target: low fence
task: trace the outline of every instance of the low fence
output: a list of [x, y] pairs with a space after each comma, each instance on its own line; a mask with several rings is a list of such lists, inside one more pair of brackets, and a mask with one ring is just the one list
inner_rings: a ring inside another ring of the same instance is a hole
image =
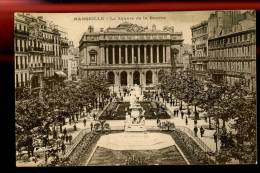
[[72, 142], [72, 145], [70, 145], [66, 148], [65, 153], [65, 154], [60, 156], [60, 158], [65, 159], [63, 158], [68, 158], [70, 155], [72, 153], [79, 143], [84, 137], [88, 132], [89, 134], [90, 129], [85, 129], [81, 130], [79, 134], [76, 136]]
[[208, 153], [214, 153], [214, 151], [207, 146], [200, 138], [195, 136], [193, 132], [193, 131], [186, 127], [182, 126], [176, 126], [176, 129], [178, 129], [184, 132], [189, 135], [189, 136], [195, 140], [195, 141], [203, 150], [204, 151]]

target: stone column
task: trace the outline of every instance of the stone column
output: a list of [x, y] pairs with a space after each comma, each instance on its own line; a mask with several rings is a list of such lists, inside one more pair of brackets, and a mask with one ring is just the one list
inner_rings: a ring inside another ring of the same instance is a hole
[[127, 45], [125, 45], [125, 63], [128, 64], [128, 56], [127, 49]]
[[145, 65], [147, 62], [147, 58], [146, 55], [147, 57], [146, 52], [146, 45], [144, 45], [144, 61]]
[[153, 46], [151, 44], [150, 49], [150, 63], [153, 63]]
[[170, 45], [167, 45], [166, 50], [166, 63], [171, 63], [170, 50]]
[[132, 64], [134, 64], [134, 45], [132, 45]]
[[140, 54], [140, 45], [138, 45], [138, 64], [140, 64], [140, 59], [141, 61]]
[[119, 45], [119, 63], [120, 65], [122, 61], [121, 52], [121, 45]]
[[113, 60], [112, 64], [115, 64], [115, 46], [113, 44], [112, 50], [112, 54]]
[[157, 61], [155, 62], [159, 63], [159, 45], [156, 46], [157, 50], [156, 49], [157, 56]]
[[163, 45], [162, 49], [163, 47], [163, 63], [167, 62], [166, 61], [166, 60], [165, 56], [166, 58], [165, 53], [165, 46]]
[[106, 64], [110, 64], [109, 63], [108, 59], [109, 61], [108, 54], [109, 56], [108, 51], [108, 47], [105, 47], [106, 52], [105, 50], [106, 55], [105, 56], [106, 60]]
[[101, 49], [100, 58], [101, 64], [105, 64], [105, 59], [104, 50], [104, 46], [102, 46]]

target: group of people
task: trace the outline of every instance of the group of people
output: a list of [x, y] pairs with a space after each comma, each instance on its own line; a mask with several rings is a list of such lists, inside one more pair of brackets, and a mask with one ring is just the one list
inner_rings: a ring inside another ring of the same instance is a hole
[[67, 129], [65, 128], [64, 127], [63, 134], [61, 137], [61, 140], [66, 142], [67, 143], [71, 144], [72, 140], [72, 135], [67, 133]]
[[[202, 126], [199, 128], [201, 137], [203, 137], [205, 131], [203, 127]], [[194, 133], [196, 138], [198, 135], [197, 136], [198, 131], [198, 127], [196, 125], [194, 128]]]

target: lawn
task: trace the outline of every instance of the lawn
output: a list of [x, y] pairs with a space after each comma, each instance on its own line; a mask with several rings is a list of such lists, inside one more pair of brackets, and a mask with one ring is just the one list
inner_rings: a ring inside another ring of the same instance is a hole
[[127, 160], [135, 158], [137, 160], [141, 161], [143, 166], [144, 165], [186, 165], [186, 163], [184, 159], [180, 153], [177, 149], [176, 146], [172, 146], [165, 148], [157, 150], [113, 150], [101, 147], [98, 146], [88, 164], [90, 166], [110, 166], [123, 165], [127, 165]]

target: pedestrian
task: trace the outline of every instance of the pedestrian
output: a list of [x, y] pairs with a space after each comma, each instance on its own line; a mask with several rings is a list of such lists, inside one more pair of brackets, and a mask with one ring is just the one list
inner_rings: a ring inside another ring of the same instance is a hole
[[194, 125], [197, 125], [197, 119], [194, 119]]
[[72, 119], [73, 123], [75, 123], [75, 119], [74, 115], [72, 115]]
[[207, 121], [207, 116], [204, 117], [205, 121], [206, 123]]
[[178, 116], [179, 110], [177, 108], [176, 112], [177, 114], [177, 118]]
[[67, 134], [65, 137], [66, 144], [67, 142], [68, 144], [69, 139]]
[[173, 99], [172, 104], [173, 107], [175, 103]]
[[196, 138], [197, 136], [198, 129], [196, 125], [194, 128], [194, 133]]
[[157, 116], [157, 126], [159, 122], [159, 118]]
[[215, 143], [217, 143], [217, 138], [218, 138], [217, 136], [217, 132], [215, 132], [213, 136], [214, 138]]
[[84, 128], [86, 125], [86, 119], [84, 117], [83, 124], [84, 122]]
[[174, 110], [174, 118], [176, 115], [176, 110]]
[[54, 128], [53, 133], [53, 138], [56, 139], [57, 137], [57, 132]]
[[75, 132], [77, 129], [76, 124], [75, 123], [73, 127]]
[[57, 140], [57, 147], [59, 148], [61, 145], [62, 140], [59, 138]]
[[62, 153], [64, 156], [65, 152], [66, 147], [63, 141], [61, 147]]
[[91, 128], [91, 132], [93, 128], [93, 123], [91, 122], [90, 126]]
[[[93, 117], [95, 121], [96, 119], [96, 114], [94, 112]], [[110, 110], [110, 114], [111, 116], [111, 112]]]
[[63, 134], [61, 137], [62, 142], [63, 141], [65, 140], [65, 136]]
[[71, 121], [71, 116], [69, 119], [69, 125], [71, 125], [72, 119]]
[[77, 114], [76, 113], [76, 119], [78, 123], [78, 121], [79, 115]]
[[186, 116], [185, 122], [187, 126], [188, 124], [188, 118]]
[[201, 137], [203, 137], [204, 133], [204, 129], [201, 125], [200, 130]]
[[183, 120], [184, 113], [185, 112], [181, 111], [181, 117]]
[[65, 125], [66, 123], [66, 122], [65, 118], [62, 118], [62, 124]]
[[67, 134], [67, 131], [65, 127], [63, 131], [64, 136], [68, 135]]
[[69, 142], [71, 146], [72, 139], [72, 135], [70, 133], [68, 140], [69, 138]]

